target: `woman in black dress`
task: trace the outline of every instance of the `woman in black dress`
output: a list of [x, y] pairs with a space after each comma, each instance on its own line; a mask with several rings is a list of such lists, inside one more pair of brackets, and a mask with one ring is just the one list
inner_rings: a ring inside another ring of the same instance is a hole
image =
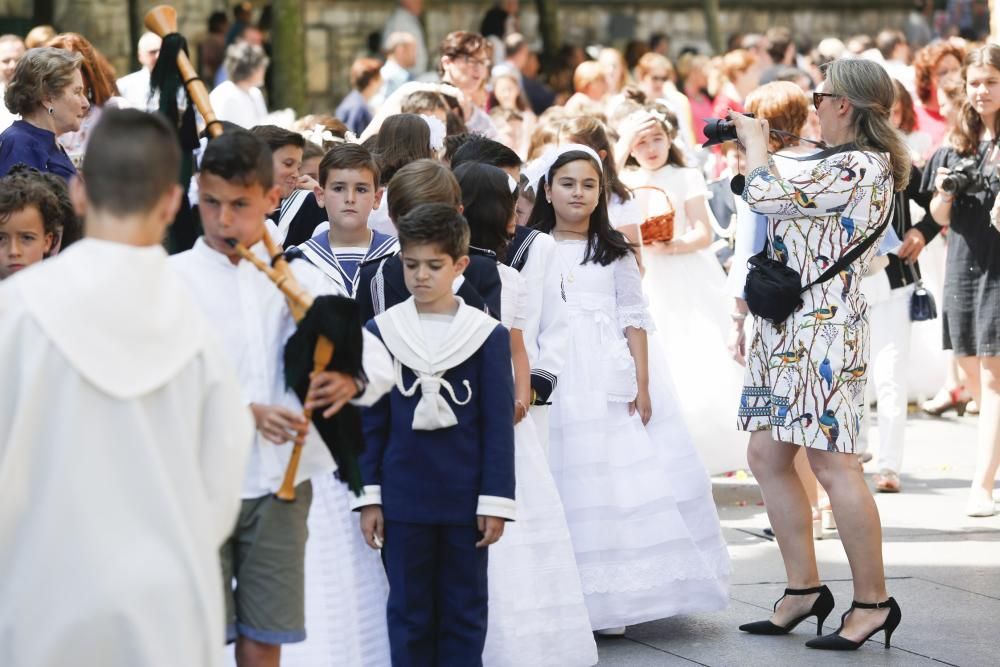
[[924, 189], [934, 191], [930, 211], [936, 222], [950, 228], [944, 290], [943, 319], [945, 348], [953, 350], [956, 360], [968, 378], [967, 387], [980, 408], [976, 467], [967, 508], [968, 516], [991, 516], [996, 512], [992, 492], [1000, 460], [1000, 224], [997, 220], [997, 194], [1000, 190], [997, 168], [1000, 163], [1000, 46], [991, 44], [969, 52], [963, 67], [966, 95], [945, 145], [934, 155], [924, 174]]

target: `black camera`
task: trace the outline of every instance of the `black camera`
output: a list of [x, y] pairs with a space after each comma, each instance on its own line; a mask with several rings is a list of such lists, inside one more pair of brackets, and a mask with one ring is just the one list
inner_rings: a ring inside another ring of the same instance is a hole
[[[737, 141], [737, 133], [735, 124], [730, 119], [720, 118], [718, 119], [707, 119], [704, 129], [704, 134], [708, 140], [703, 145], [703, 147], [710, 147], [730, 141]], [[742, 114], [750, 118], [754, 118], [754, 114], [749, 113]]]
[[985, 190], [987, 186], [986, 180], [976, 160], [972, 158], [963, 158], [950, 168], [950, 174], [942, 180], [940, 190], [946, 194], [953, 196], [959, 194], [973, 194]]

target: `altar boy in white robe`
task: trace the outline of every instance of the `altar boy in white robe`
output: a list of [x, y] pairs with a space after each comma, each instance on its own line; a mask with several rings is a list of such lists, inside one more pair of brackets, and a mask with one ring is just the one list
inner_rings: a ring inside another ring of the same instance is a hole
[[239, 489], [252, 437], [252, 421], [225, 355], [180, 279], [170, 270], [160, 242], [178, 207], [182, 191], [175, 181], [181, 157], [174, 132], [160, 117], [133, 110], [107, 110], [93, 131], [80, 179], [70, 183], [76, 205], [86, 205], [86, 238], [55, 257], [19, 273], [0, 286], [0, 364], [6, 377], [0, 385], [0, 633], [0, 665], [218, 665], [224, 633], [219, 548], [232, 529], [239, 506]]
[[382, 339], [393, 358], [396, 384], [391, 393], [363, 412], [365, 448], [361, 458], [365, 494], [353, 504], [362, 511], [361, 528], [370, 547], [382, 548], [390, 587], [387, 611], [393, 665], [481, 665], [487, 627], [487, 547], [501, 537], [505, 521], [514, 519], [514, 401], [509, 333], [503, 325], [481, 311], [464, 304], [451, 288], [468, 263], [469, 227], [463, 216], [448, 204], [422, 204], [397, 221], [405, 283], [412, 297], [370, 320], [366, 327]]
[[[208, 142], [199, 172], [199, 207], [205, 232], [191, 250], [171, 257], [172, 265], [181, 275], [222, 341], [237, 369], [244, 399], [252, 411], [257, 428], [243, 484], [241, 513], [222, 551], [228, 639], [236, 642], [236, 660], [240, 667], [277, 666], [281, 659], [281, 645], [305, 640], [304, 563], [308, 513], [311, 499], [310, 478], [331, 475], [337, 467], [314, 425], [304, 422], [302, 402], [285, 386], [283, 350], [296, 327], [282, 293], [268, 277], [243, 258], [230, 242], [238, 242], [269, 264], [271, 260], [263, 238], [276, 230], [265, 218], [278, 201], [279, 186], [275, 184], [271, 151], [264, 142], [244, 130], [233, 130]], [[392, 366], [384, 346], [370, 333], [365, 337], [363, 365], [368, 384], [358, 401], [375, 400], [392, 387]], [[284, 446], [304, 431], [306, 435], [295, 480], [295, 502], [285, 503], [272, 496], [280, 488], [292, 447]], [[303, 289], [315, 296], [335, 293], [335, 289], [320, 271], [305, 261], [291, 262], [291, 270]], [[332, 403], [331, 412], [337, 407], [336, 374], [323, 373], [326, 378], [319, 402]], [[359, 391], [354, 378], [342, 377], [350, 398]]]

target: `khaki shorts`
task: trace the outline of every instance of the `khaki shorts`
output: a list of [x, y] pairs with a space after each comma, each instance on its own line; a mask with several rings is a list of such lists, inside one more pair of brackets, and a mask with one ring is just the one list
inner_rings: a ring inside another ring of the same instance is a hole
[[307, 535], [307, 518], [312, 498], [312, 484], [307, 480], [296, 487], [296, 500], [290, 504], [269, 496], [243, 500], [235, 530], [220, 549], [226, 610], [227, 640], [234, 641], [238, 635], [263, 643], [271, 645], [300, 642], [305, 639], [304, 584], [304, 560]]

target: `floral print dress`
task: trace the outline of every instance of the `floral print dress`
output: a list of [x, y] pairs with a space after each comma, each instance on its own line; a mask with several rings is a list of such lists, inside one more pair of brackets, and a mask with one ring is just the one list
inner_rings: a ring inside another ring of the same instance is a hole
[[[739, 428], [747, 431], [770, 430], [773, 439], [834, 452], [855, 453], [864, 410], [865, 383], [869, 365], [868, 306], [858, 286], [879, 246], [875, 242], [857, 261], [832, 279], [803, 293], [803, 306], [779, 326], [757, 317], [747, 357], [747, 366], [738, 417]], [[743, 197], [754, 212], [767, 216], [770, 255], [799, 272], [804, 286], [817, 278], [829, 266], [876, 231], [890, 212], [894, 184], [887, 155], [876, 152], [830, 150], [800, 163], [796, 175], [784, 179], [759, 168], [748, 177]]]

